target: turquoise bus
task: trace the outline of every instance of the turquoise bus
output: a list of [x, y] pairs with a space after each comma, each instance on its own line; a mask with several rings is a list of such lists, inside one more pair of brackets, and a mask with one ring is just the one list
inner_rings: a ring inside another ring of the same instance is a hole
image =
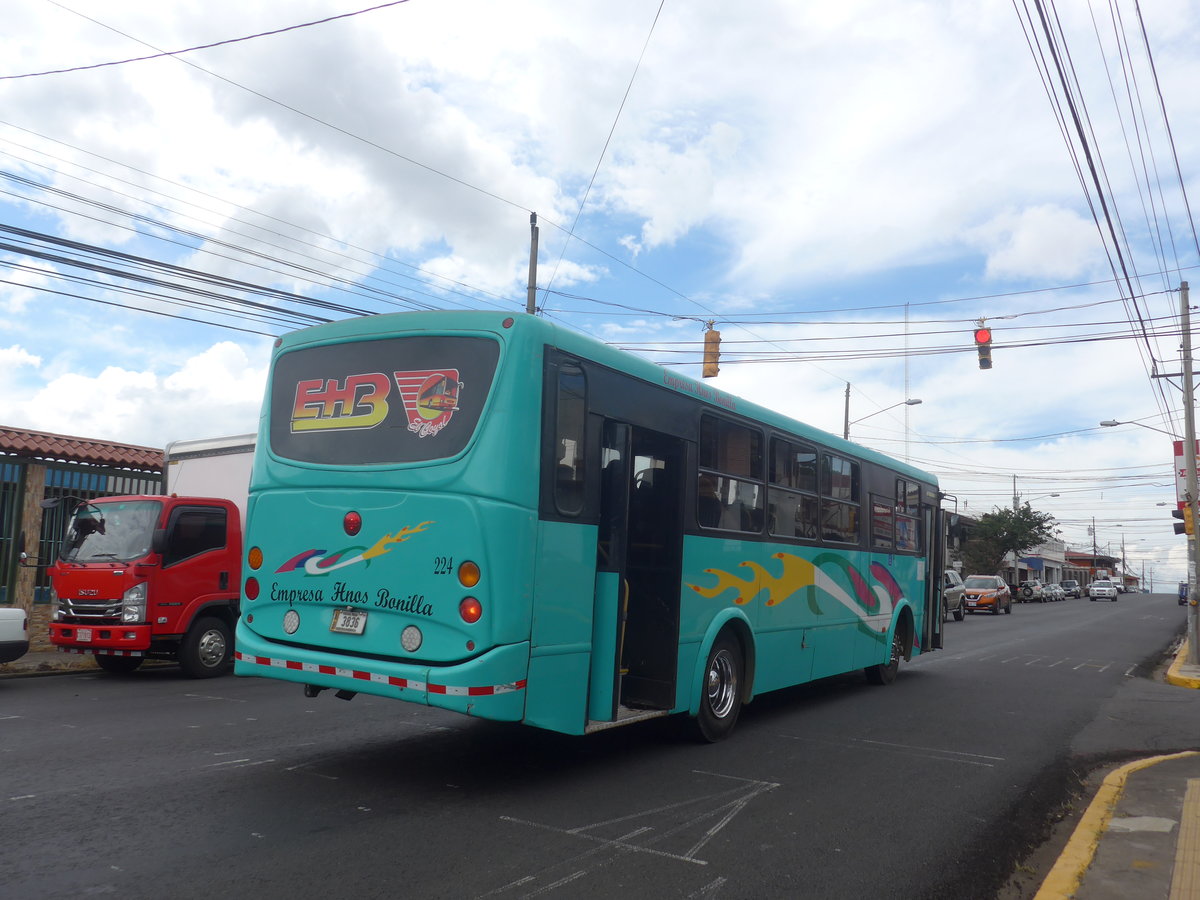
[[415, 312], [350, 319], [291, 333], [276, 341], [250, 485], [242, 607], [236, 633], [235, 672], [297, 682], [309, 697], [329, 688], [345, 699], [362, 692], [578, 735], [669, 714], [687, 714], [701, 739], [719, 740], [732, 731], [742, 705], [757, 694], [859, 669], [881, 685], [894, 680], [901, 660], [941, 646], [941, 511], [934, 476], [533, 316], [485, 312]]

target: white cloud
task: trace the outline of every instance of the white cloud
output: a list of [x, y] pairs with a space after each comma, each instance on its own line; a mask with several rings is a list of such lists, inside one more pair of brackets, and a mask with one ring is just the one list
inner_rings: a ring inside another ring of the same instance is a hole
[[164, 372], [136, 371], [111, 364], [92, 376], [75, 373], [59, 374], [14, 409], [32, 429], [160, 447], [173, 440], [206, 437], [255, 431], [265, 383], [265, 367], [253, 365], [239, 346], [224, 341]]
[[1104, 263], [1103, 247], [1095, 223], [1082, 217], [1072, 210], [1053, 205], [1044, 204], [1017, 211], [1005, 211], [969, 233], [969, 237], [987, 256], [986, 271], [987, 277], [1001, 279], [1036, 279], [1052, 283], [1073, 280], [1095, 271]]

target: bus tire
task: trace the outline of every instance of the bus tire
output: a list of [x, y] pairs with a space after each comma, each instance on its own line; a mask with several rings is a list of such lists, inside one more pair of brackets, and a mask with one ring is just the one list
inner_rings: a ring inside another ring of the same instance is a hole
[[111, 674], [128, 674], [139, 668], [143, 661], [143, 657], [133, 657], [94, 653], [94, 659], [99, 668]]
[[728, 737], [736, 724], [742, 704], [744, 665], [742, 648], [737, 638], [727, 633], [718, 636], [709, 653], [705, 667], [698, 713], [693, 721], [695, 736], [703, 742], [713, 743]]
[[207, 617], [196, 621], [185, 635], [180, 647], [179, 662], [184, 674], [192, 678], [208, 678], [223, 674], [227, 669], [232, 657], [232, 635], [227, 624], [219, 618]]
[[900, 661], [904, 654], [904, 642], [901, 625], [898, 623], [892, 639], [888, 662], [867, 667], [864, 671], [868, 681], [876, 685], [890, 685], [895, 681], [898, 674]]

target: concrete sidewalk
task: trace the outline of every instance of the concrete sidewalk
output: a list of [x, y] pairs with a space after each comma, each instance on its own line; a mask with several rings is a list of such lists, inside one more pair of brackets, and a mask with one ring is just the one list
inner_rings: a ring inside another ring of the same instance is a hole
[[[1058, 859], [1033, 900], [1152, 900], [1200, 900], [1200, 751], [1191, 751], [1136, 760], [1109, 771]], [[1188, 645], [1184, 640], [1166, 674], [1166, 682], [1183, 688], [1200, 689], [1200, 666], [1186, 664]], [[1200, 744], [1200, 723], [1197, 723], [1198, 748]]]

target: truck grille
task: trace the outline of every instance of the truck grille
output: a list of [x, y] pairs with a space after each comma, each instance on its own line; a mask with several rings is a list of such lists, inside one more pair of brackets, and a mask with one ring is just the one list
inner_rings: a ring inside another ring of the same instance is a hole
[[68, 599], [59, 597], [59, 604], [61, 616], [59, 621], [65, 624], [120, 624], [122, 602], [119, 598], [106, 600], [91, 598]]

